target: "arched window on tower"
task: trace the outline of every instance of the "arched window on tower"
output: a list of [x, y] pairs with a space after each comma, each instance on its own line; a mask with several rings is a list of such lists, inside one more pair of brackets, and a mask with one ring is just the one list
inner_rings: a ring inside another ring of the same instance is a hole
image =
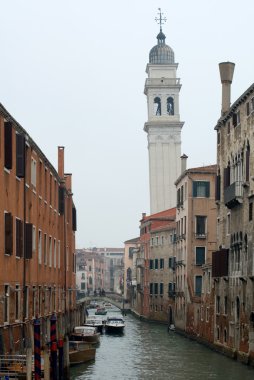
[[161, 99], [159, 97], [155, 97], [157, 98], [154, 98], [154, 115], [159, 116], [161, 116]]
[[174, 115], [174, 99], [172, 97], [168, 97], [167, 100], [167, 114], [170, 115]]

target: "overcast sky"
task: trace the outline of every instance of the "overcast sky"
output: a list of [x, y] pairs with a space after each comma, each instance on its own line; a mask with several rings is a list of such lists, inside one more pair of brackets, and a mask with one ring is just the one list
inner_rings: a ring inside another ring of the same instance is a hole
[[168, 21], [163, 27], [167, 44], [173, 48], [182, 85], [180, 96], [180, 119], [185, 122], [182, 132], [182, 152], [188, 155], [188, 168], [216, 163], [216, 138], [214, 127], [220, 115], [221, 91], [218, 63], [224, 61], [236, 62], [232, 91], [232, 103], [253, 83], [254, 63], [253, 36], [254, 0], [140, 0], [42, 0], [0, 0], [1, 19], [0, 24], [0, 101], [37, 143], [53, 165], [57, 168], [57, 146], [65, 145], [65, 172], [73, 172], [73, 192], [78, 214], [77, 248], [96, 246], [101, 247], [122, 247], [124, 241], [139, 236], [139, 222], [142, 212], [149, 212], [149, 195], [147, 137], [142, 127], [147, 120], [146, 98], [143, 92], [146, 75], [145, 70], [150, 50], [157, 42], [159, 27], [154, 20], [157, 14], [157, 8], [161, 7]]

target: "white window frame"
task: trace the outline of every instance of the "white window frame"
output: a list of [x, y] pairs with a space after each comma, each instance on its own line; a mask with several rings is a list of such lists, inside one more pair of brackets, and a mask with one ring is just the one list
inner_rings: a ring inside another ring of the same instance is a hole
[[37, 162], [36, 161], [32, 156], [31, 161], [31, 183], [36, 189], [36, 166]]
[[49, 266], [51, 269], [52, 265], [52, 237], [50, 234], [49, 239]]
[[39, 228], [38, 233], [38, 263], [41, 264], [42, 264], [42, 232]]

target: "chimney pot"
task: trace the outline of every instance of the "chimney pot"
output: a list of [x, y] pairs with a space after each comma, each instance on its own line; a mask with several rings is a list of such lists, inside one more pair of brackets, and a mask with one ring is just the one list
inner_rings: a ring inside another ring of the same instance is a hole
[[222, 115], [226, 113], [229, 110], [231, 102], [231, 85], [233, 77], [234, 72], [235, 64], [231, 62], [223, 62], [219, 64], [219, 67], [222, 86], [222, 106], [221, 113]]

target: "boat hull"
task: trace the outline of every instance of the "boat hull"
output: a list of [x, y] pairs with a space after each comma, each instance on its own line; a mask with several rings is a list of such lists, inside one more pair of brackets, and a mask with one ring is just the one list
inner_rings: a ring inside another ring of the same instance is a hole
[[69, 354], [70, 364], [71, 366], [81, 364], [95, 359], [96, 349], [94, 348], [86, 348], [84, 349], [77, 350], [71, 351], [70, 349]]

